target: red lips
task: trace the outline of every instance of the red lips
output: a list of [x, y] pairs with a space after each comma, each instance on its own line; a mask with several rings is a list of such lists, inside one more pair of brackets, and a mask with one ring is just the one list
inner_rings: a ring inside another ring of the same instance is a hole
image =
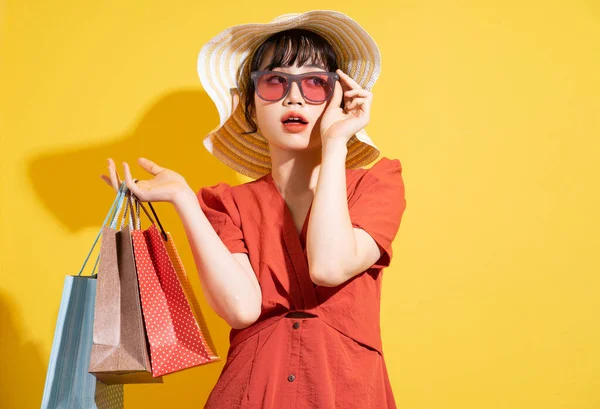
[[297, 118], [301, 120], [303, 124], [308, 124], [309, 121], [307, 120], [305, 116], [304, 116], [298, 112], [292, 111], [285, 113], [281, 118], [282, 123], [289, 119], [290, 118]]

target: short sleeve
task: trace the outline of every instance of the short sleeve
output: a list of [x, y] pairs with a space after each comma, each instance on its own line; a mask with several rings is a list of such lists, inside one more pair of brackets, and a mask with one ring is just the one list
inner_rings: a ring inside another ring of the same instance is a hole
[[241, 218], [236, 204], [232, 195], [231, 186], [226, 183], [220, 183], [215, 185], [203, 187], [197, 194], [198, 201], [202, 210], [218, 235], [231, 253], [248, 253], [241, 226]]
[[384, 157], [369, 169], [357, 184], [354, 196], [349, 205], [349, 210], [352, 226], [363, 229], [374, 239], [382, 252], [381, 258], [370, 268], [383, 268], [389, 266], [393, 255], [392, 243], [399, 229], [400, 223], [406, 207], [405, 190], [402, 175], [402, 167], [399, 160]]

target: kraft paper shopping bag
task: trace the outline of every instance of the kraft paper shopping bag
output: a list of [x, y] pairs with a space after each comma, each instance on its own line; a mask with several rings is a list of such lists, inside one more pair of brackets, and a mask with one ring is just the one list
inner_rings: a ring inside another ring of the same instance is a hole
[[162, 378], [152, 376], [149, 352], [149, 347], [143, 322], [136, 269], [131, 235], [132, 219], [130, 214], [130, 224], [124, 227], [128, 209], [132, 209], [131, 192], [127, 190], [127, 204], [119, 230], [116, 229], [118, 214], [115, 214], [109, 226], [103, 227], [97, 284], [93, 339], [89, 370], [97, 378], [108, 384], [157, 383], [163, 383]]

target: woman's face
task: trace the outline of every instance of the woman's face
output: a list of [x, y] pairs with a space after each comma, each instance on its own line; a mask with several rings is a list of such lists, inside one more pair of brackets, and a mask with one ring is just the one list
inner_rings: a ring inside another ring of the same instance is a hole
[[[285, 150], [300, 150], [321, 146], [320, 123], [321, 117], [329, 102], [315, 103], [305, 100], [299, 89], [298, 84], [293, 82], [287, 95], [280, 100], [275, 102], [264, 101], [254, 92], [254, 119], [260, 133], [270, 144]], [[295, 65], [291, 67], [274, 67], [272, 71], [279, 71], [292, 74], [299, 74], [307, 72], [323, 72], [328, 70], [322, 65], [315, 66], [309, 65], [300, 67]], [[291, 112], [301, 114], [308, 122], [307, 126], [301, 128], [285, 125], [282, 121], [282, 117]], [[264, 70], [271, 58], [273, 46], [264, 53], [263, 61], [258, 70]]]

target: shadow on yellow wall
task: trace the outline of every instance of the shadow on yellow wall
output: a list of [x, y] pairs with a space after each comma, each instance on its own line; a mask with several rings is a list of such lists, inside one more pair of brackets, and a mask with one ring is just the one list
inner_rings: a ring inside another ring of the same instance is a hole
[[[36, 408], [40, 406], [42, 391], [45, 378], [46, 369], [42, 355], [42, 342], [23, 342], [27, 338], [23, 333], [23, 329], [21, 325], [22, 316], [17, 304], [6, 292], [0, 290], [0, 407], [8, 409], [17, 408]], [[58, 305], [55, 309], [58, 313]]]
[[[114, 197], [114, 191], [100, 179], [99, 169], [106, 174], [107, 158], [113, 157], [120, 174], [123, 178], [122, 161], [127, 161], [132, 168], [133, 178], [150, 179], [151, 175], [137, 165], [137, 158], [145, 157], [184, 176], [193, 190], [222, 181], [235, 185], [239, 183], [234, 172], [211, 155], [202, 145], [202, 140], [209, 130], [205, 124], [218, 124], [213, 103], [205, 93], [200, 91], [181, 91], [168, 94], [158, 100], [134, 125], [130, 133], [105, 138], [113, 142], [88, 147], [78, 150], [47, 153], [31, 160], [29, 167], [29, 176], [40, 200], [65, 228], [74, 233], [86, 227], [100, 227]], [[166, 376], [162, 385], [127, 385], [125, 391], [126, 407], [162, 408], [170, 407], [195, 408], [202, 407], [217, 379], [225, 362], [230, 327], [210, 309], [203, 296], [192, 255], [181, 223], [172, 206], [161, 202], [155, 206], [165, 229], [171, 232], [179, 246], [179, 251], [203, 311], [221, 361]], [[3, 324], [9, 331], [11, 341], [2, 340], [1, 356], [8, 355], [16, 347], [20, 353], [12, 355], [15, 364], [22, 360], [25, 367], [22, 377], [15, 378], [25, 384], [15, 390], [3, 382], [2, 397], [20, 403], [19, 407], [37, 407], [41, 401], [46, 368], [33, 346], [18, 346], [18, 331], [13, 324]], [[32, 405], [23, 406], [23, 397], [11, 396], [12, 391], [32, 389], [28, 402]], [[7, 307], [3, 314], [14, 323], [19, 320]], [[12, 373], [2, 364], [2, 380]], [[83, 261], [87, 253], [70, 255]], [[91, 274], [93, 262], [89, 262], [85, 274]], [[142, 228], [151, 222], [142, 216]], [[58, 304], [49, 307], [54, 309], [58, 312]], [[88, 135], [82, 135], [82, 140], [88, 140]], [[8, 368], [19, 368], [9, 364]], [[61, 275], [56, 280], [64, 280]]]

